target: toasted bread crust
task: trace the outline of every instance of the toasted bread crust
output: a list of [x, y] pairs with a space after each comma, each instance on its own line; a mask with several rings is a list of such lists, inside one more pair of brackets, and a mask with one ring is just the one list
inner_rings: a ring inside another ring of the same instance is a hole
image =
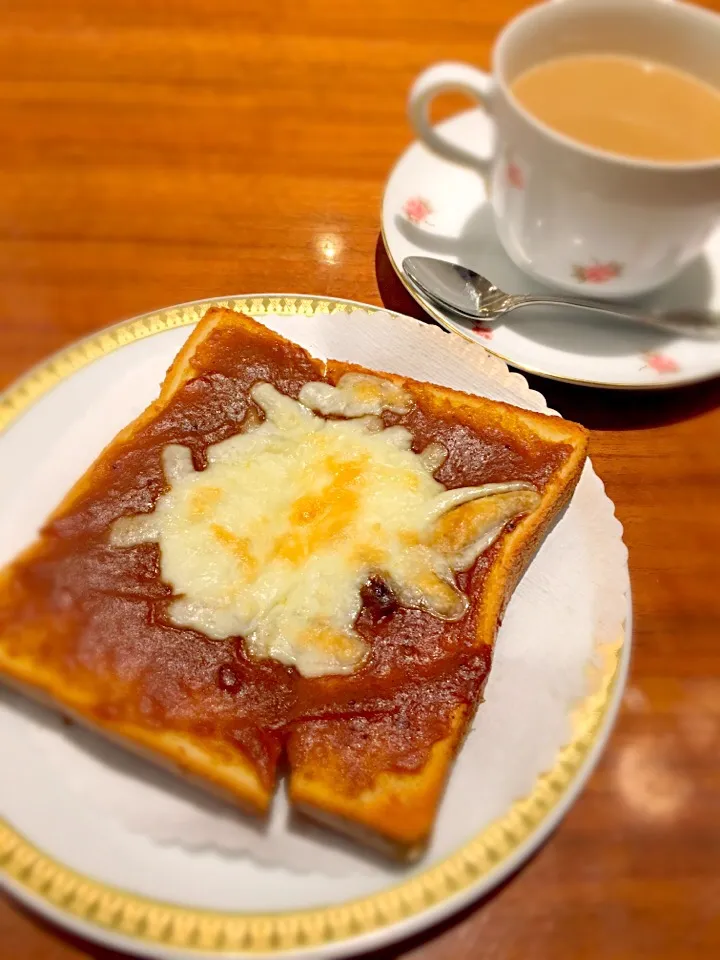
[[[425, 848], [451, 765], [467, 730], [472, 710], [461, 705], [454, 711], [448, 736], [433, 745], [429, 758], [420, 772], [382, 772], [373, 785], [359, 793], [345, 787], [345, 779], [341, 756], [323, 766], [291, 767], [289, 793], [292, 804], [301, 813], [397, 859], [411, 861], [421, 856]], [[357, 749], [362, 750], [362, 743], [357, 743]]]
[[[305, 814], [401, 858], [415, 858], [425, 847], [450, 767], [474, 714], [474, 707], [456, 707], [448, 735], [433, 746], [428, 763], [417, 773], [386, 771], [368, 788], [358, 792], [345, 782], [342, 759], [323, 769], [295, 766], [290, 775], [290, 797], [295, 807]], [[569, 500], [582, 471], [587, 445], [587, 433], [576, 424], [448, 389], [336, 361], [327, 362], [327, 377], [334, 382], [349, 370], [372, 373], [405, 385], [431, 413], [477, 426], [493, 423], [517, 434], [569, 448], [567, 458], [546, 484], [539, 507], [503, 536], [500, 549], [488, 575], [477, 615], [477, 644], [492, 644], [502, 614], [515, 586], [550, 527]], [[224, 744], [177, 731], [161, 731], [96, 718], [79, 689], [33, 660], [11, 653], [0, 636], [0, 677], [39, 699], [57, 705], [75, 719], [214, 790], [248, 810], [262, 814], [269, 808], [272, 792], [248, 758]], [[106, 447], [91, 468], [75, 483], [49, 520], [60, 517], [92, 489], [94, 466], [114, 457], [115, 451], [162, 412], [184, 385], [203, 371], [200, 354], [207, 339], [222, 329], [242, 330], [277, 343], [278, 335], [250, 318], [219, 307], [209, 310], [169, 368], [158, 399]], [[0, 579], [0, 596], [6, 588], [12, 573], [12, 565]]]
[[259, 779], [255, 770], [242, 755], [228, 749], [227, 744], [215, 743], [185, 733], [154, 731], [132, 724], [103, 722], [94, 715], [65, 688], [59, 694], [56, 680], [52, 679], [46, 684], [39, 683], [36, 669], [4, 657], [0, 647], [0, 676], [7, 685], [43, 706], [61, 709], [62, 715], [69, 720], [97, 733], [137, 755], [230, 803], [247, 813], [258, 816], [266, 816], [273, 795]]

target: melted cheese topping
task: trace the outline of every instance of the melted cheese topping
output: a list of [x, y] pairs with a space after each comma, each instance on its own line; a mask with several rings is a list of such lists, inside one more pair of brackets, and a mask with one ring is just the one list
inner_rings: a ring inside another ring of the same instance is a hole
[[380, 414], [384, 409], [400, 414], [409, 412], [412, 407], [412, 398], [403, 388], [389, 381], [367, 374], [350, 374], [343, 375], [336, 387], [323, 382], [309, 382], [301, 388], [299, 399], [305, 406], [326, 416], [335, 414], [347, 417], [353, 417], [365, 414]]
[[[420, 607], [444, 619], [460, 619], [467, 609], [467, 598], [456, 588], [454, 570], [467, 569], [514, 515], [533, 509], [539, 496], [527, 483], [509, 483], [447, 491], [432, 475], [445, 458], [444, 448], [433, 443], [418, 455], [411, 450], [412, 436], [403, 427], [384, 428], [377, 415], [385, 406], [408, 409], [409, 395], [391, 383], [365, 375], [346, 375], [335, 388], [321, 383], [305, 385], [298, 403], [267, 384], [256, 384], [250, 395], [265, 413], [265, 420], [236, 436], [208, 448], [206, 470], [195, 472], [188, 448], [170, 444], [162, 453], [169, 490], [160, 497], [152, 514], [118, 519], [111, 530], [111, 543], [119, 548], [154, 540], [159, 543], [162, 579], [174, 588], [167, 614], [174, 625], [192, 628], [211, 638], [243, 637], [249, 656], [275, 659], [307, 676], [350, 673], [361, 665], [369, 650], [353, 628], [362, 601], [359, 593], [371, 574], [383, 577], [402, 604]], [[314, 415], [308, 406], [358, 419], [327, 420]]]

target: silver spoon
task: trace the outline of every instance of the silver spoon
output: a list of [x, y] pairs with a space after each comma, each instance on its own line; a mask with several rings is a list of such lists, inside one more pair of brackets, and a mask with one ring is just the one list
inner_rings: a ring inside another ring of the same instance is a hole
[[713, 311], [693, 308], [658, 310], [584, 299], [554, 294], [508, 294], [497, 288], [491, 281], [472, 270], [444, 260], [429, 257], [411, 256], [402, 261], [403, 270], [413, 286], [423, 295], [438, 305], [470, 319], [480, 319], [491, 322], [520, 307], [531, 305], [559, 305], [585, 309], [685, 336], [709, 340], [720, 340], [720, 314]]

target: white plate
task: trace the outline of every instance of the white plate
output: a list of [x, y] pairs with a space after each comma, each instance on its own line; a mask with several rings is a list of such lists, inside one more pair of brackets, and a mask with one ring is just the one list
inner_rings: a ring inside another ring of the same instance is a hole
[[[400, 267], [405, 256], [424, 255], [447, 259], [477, 270], [508, 292], [531, 293], [547, 289], [520, 271], [505, 254], [497, 237], [483, 179], [477, 173], [442, 160], [417, 141], [398, 160], [386, 185], [382, 209], [382, 234], [391, 263], [412, 296], [443, 326], [481, 344], [514, 366], [531, 373], [560, 380], [594, 386], [651, 389], [698, 382], [720, 374], [720, 344], [696, 341], [598, 318], [582, 310], [523, 308], [494, 325], [476, 324], [430, 304], [409, 285]], [[655, 307], [710, 307], [720, 312], [720, 228], [709, 240], [702, 256], [671, 284], [639, 302]], [[442, 123], [443, 135], [481, 155], [490, 152], [491, 125], [484, 111], [477, 109], [461, 113]]]
[[[0, 877], [7, 889], [28, 905], [70, 929], [111, 946], [151, 957], [230, 956], [338, 957], [370, 949], [425, 928], [483, 894], [509, 874], [545, 839], [580, 791], [605, 744], [625, 682], [630, 646], [630, 607], [626, 557], [618, 524], [599, 480], [588, 465], [573, 502], [538, 555], [509, 606], [498, 643], [496, 663], [480, 718], [459, 759], [467, 764], [498, 689], [513, 683], [519, 668], [512, 656], [512, 620], [537, 625], [539, 616], [527, 592], [537, 574], [567, 593], [566, 580], [579, 578], [584, 588], [551, 617], [570, 617], [570, 646], [586, 644], [595, 667], [592, 691], [573, 704], [573, 724], [562, 730], [545, 773], [533, 772], [528, 795], [515, 797], [490, 823], [480, 802], [462, 795], [462, 776], [452, 777], [430, 852], [421, 863], [404, 870], [368, 860], [365, 869], [330, 877], [320, 869], [302, 873], [247, 858], [159, 845], [123, 827], [93, 799], [73, 791], [71, 768], [64, 779], [42, 753], [29, 748], [40, 713], [12, 695], [0, 696], [0, 769], [5, 771], [0, 796]], [[34, 527], [110, 437], [153, 398], [167, 366], [210, 301], [167, 309], [111, 328], [67, 349], [29, 373], [0, 399], [0, 462], [18, 464], [17, 474], [4, 473], [0, 488], [3, 559], [30, 538]], [[453, 380], [464, 364], [479, 383], [493, 382], [493, 394], [539, 410], [545, 403], [520, 377], [483, 351], [408, 318], [383, 314], [369, 307], [349, 318], [361, 304], [278, 294], [220, 302], [255, 315], [310, 347], [318, 336], [341, 358], [352, 359], [357, 351], [347, 347], [353, 329], [377, 358], [376, 366], [413, 374], [410, 345], [430, 338], [438, 380]], [[521, 730], [523, 742], [531, 743], [547, 680], [537, 681], [538, 705], [528, 702]], [[601, 589], [590, 583], [598, 544], [610, 544], [610, 571]], [[503, 766], [537, 769], [537, 756], [518, 759], [510, 749]], [[561, 683], [553, 657], [543, 655], [552, 685]], [[616, 596], [609, 622], [597, 612], [611, 593]], [[400, 338], [410, 349], [383, 353], [392, 338]], [[583, 678], [589, 666], [583, 653], [578, 664]], [[53, 483], [42, 480], [53, 470]]]

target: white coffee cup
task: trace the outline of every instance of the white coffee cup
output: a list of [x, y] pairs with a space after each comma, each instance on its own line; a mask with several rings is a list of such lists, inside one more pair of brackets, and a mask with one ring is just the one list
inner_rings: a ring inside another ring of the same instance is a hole
[[[720, 159], [704, 162], [673, 163], [638, 160], [588, 147], [547, 127], [521, 106], [509, 89], [514, 79], [534, 65], [560, 56], [596, 52], [638, 56], [672, 65], [720, 88], [720, 15], [674, 0], [554, 0], [528, 9], [505, 27], [493, 47], [491, 75], [463, 63], [437, 63], [418, 76], [409, 95], [409, 117], [420, 139], [439, 156], [487, 174], [497, 230], [506, 252], [521, 269], [543, 282], [573, 293], [611, 298], [638, 295], [669, 281], [697, 256], [713, 227], [720, 221]], [[429, 123], [428, 110], [433, 97], [450, 90], [464, 92], [476, 98], [493, 119], [496, 133], [492, 154], [484, 158], [449, 140]]]

